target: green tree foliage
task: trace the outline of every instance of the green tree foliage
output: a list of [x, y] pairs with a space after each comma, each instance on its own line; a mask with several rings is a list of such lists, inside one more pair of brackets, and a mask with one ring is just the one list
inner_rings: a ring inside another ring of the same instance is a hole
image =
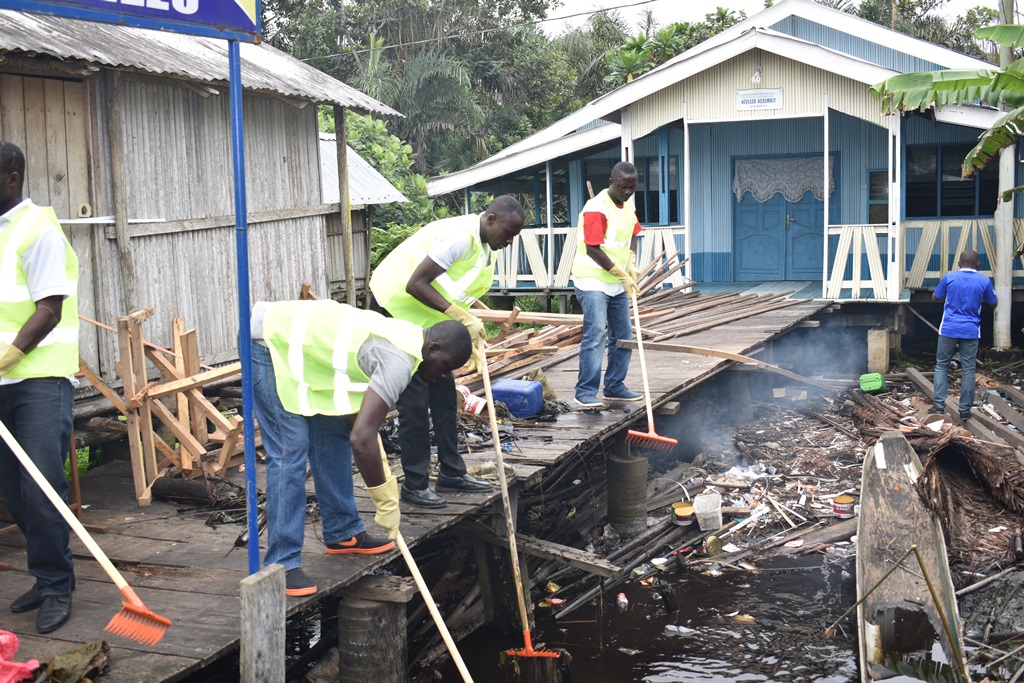
[[[1009, 109], [994, 125], [981, 134], [978, 144], [967, 154], [961, 171], [965, 177], [980, 170], [1002, 150], [1015, 145], [1024, 129], [1024, 58], [1019, 58], [1003, 69], [945, 70], [904, 74], [889, 79], [872, 87], [869, 91], [880, 99], [884, 112], [924, 111], [932, 107], [962, 104], [985, 104]], [[1024, 25], [997, 25], [979, 29], [976, 34], [980, 40], [987, 40], [1016, 50], [1024, 46]], [[1024, 191], [1023, 186], [1005, 192], [1001, 198], [1006, 202], [1016, 193]]]

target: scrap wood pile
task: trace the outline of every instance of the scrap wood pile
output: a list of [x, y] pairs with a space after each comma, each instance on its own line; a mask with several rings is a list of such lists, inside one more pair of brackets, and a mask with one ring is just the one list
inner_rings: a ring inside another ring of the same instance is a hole
[[[726, 292], [706, 296], [690, 289], [691, 282], [681, 287], [663, 288], [665, 280], [685, 265], [687, 259], [679, 259], [679, 253], [667, 255], [662, 251], [641, 273], [638, 281], [641, 328], [645, 339], [660, 341], [696, 333], [720, 325], [799, 303], [783, 294], [761, 295]], [[577, 354], [582, 335], [583, 316], [578, 314], [532, 313], [515, 308], [510, 311], [474, 307], [473, 314], [484, 321], [498, 324], [499, 334], [488, 341], [488, 369], [491, 378], [519, 377], [537, 369], [542, 369], [571, 358]], [[476, 391], [482, 389], [482, 375], [463, 370], [456, 373], [456, 381]]]

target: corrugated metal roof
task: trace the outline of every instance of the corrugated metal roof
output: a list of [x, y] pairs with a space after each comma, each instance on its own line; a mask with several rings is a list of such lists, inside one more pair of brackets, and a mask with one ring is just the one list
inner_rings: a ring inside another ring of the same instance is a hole
[[[213, 84], [226, 84], [228, 80], [228, 41], [194, 36], [9, 10], [0, 10], [0, 52], [23, 51], [39, 53], [62, 59], [74, 59], [111, 67], [119, 67]], [[246, 89], [283, 95], [322, 103], [339, 105], [359, 112], [398, 115], [396, 111], [351, 87], [265, 43], [258, 45], [241, 43], [242, 81]]]
[[[409, 200], [381, 174], [351, 148], [347, 146], [350, 204], [354, 206], [362, 206], [395, 202], [408, 202]], [[332, 134], [320, 133], [320, 157], [323, 199], [324, 203], [334, 203], [339, 201], [339, 193], [336, 137]]]

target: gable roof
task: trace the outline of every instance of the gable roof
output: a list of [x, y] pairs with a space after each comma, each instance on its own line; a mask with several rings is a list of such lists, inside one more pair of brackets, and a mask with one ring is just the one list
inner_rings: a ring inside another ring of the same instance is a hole
[[[873, 85], [900, 73], [860, 58], [767, 28], [791, 16], [800, 17], [887, 47], [919, 56], [950, 68], [992, 68], [990, 64], [891, 30], [847, 13], [824, 6], [810, 0], [783, 0], [778, 3], [722, 32], [635, 79], [593, 100], [575, 112], [465, 170], [428, 180], [428, 192], [432, 195], [455, 191], [543, 161], [511, 168], [509, 162], [499, 163], [503, 172], [496, 172], [499, 162], [510, 158], [531, 159], [535, 157], [552, 158], [549, 147], [594, 121], [617, 118], [620, 110], [683, 80], [753, 49], [759, 49], [843, 76], [866, 85]], [[947, 122], [987, 128], [999, 114], [988, 109], [960, 107], [955, 111], [938, 111], [935, 118]]]
[[[228, 84], [228, 41], [161, 31], [94, 22], [12, 10], [0, 10], [0, 52], [31, 52], [66, 60], [78, 60], [110, 67], [128, 68], [148, 73], [219, 85]], [[243, 42], [240, 46], [242, 81], [246, 90], [270, 93], [344, 107], [363, 113], [401, 115], [390, 107], [265, 43], [257, 45]]]

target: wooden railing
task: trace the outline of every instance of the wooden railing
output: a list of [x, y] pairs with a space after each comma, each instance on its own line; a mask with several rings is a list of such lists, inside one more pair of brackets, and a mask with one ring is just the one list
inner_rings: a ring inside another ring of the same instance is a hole
[[[553, 273], [549, 272], [548, 264], [549, 232], [546, 227], [524, 229], [511, 246], [499, 252], [495, 285], [495, 289], [569, 289], [571, 280], [571, 268], [577, 242], [577, 227], [557, 227], [552, 230], [554, 251], [552, 255]], [[673, 256], [672, 263], [678, 262], [685, 252], [686, 228], [682, 226], [645, 227], [638, 241], [638, 265], [642, 271], [655, 256], [663, 252]], [[690, 262], [665, 280], [673, 286], [682, 286], [691, 280]]]
[[[904, 288], [921, 289], [937, 281], [949, 271], [955, 269], [958, 255], [967, 248], [977, 251], [981, 257], [981, 273], [994, 278], [992, 266], [1001, 257], [997, 254], [994, 221], [989, 218], [961, 218], [957, 219], [913, 219], [902, 222], [904, 252], [898, 261], [904, 264], [907, 253], [913, 256], [903, 283]], [[839, 238], [835, 252], [830, 258], [828, 275], [824, 297], [837, 298], [846, 291], [854, 299], [863, 298], [863, 290], [871, 290], [872, 298], [885, 299], [886, 273], [880, 245], [885, 245], [886, 225], [829, 225], [829, 238]], [[1014, 219], [1014, 244], [1024, 244], [1024, 219]], [[1014, 278], [1024, 278], [1024, 257], [1014, 259], [1012, 274]]]

